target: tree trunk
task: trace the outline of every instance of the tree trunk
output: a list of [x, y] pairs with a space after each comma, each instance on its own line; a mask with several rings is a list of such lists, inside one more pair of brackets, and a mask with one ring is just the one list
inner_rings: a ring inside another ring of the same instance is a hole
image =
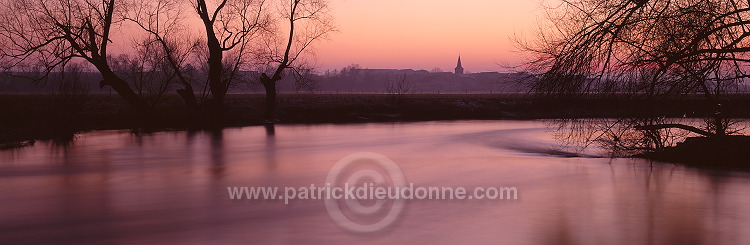
[[101, 88], [102, 86], [107, 85], [114, 89], [118, 94], [132, 106], [137, 109], [142, 111], [149, 110], [150, 106], [141, 99], [130, 87], [127, 82], [118, 76], [107, 67], [97, 67], [102, 75], [103, 79], [100, 83]]
[[209, 66], [209, 70], [208, 75], [209, 85], [212, 96], [211, 97], [211, 103], [217, 108], [222, 106], [226, 93], [226, 89], [222, 81], [222, 69], [223, 71], [222, 56], [223, 56], [222, 52], [218, 46], [218, 40], [215, 44], [210, 42], [209, 45], [215, 45], [218, 47], [214, 48], [210, 48], [210, 56], [208, 60]]
[[277, 80], [270, 78], [265, 74], [261, 74], [261, 82], [265, 89], [266, 95], [264, 115], [265, 119], [270, 120], [275, 119], [276, 102], [277, 98], [276, 83]]
[[209, 52], [209, 56], [207, 61], [209, 66], [208, 75], [208, 81], [211, 94], [211, 103], [214, 107], [219, 108], [223, 105], [224, 98], [228, 88], [222, 81], [223, 65], [223, 52], [221, 43], [217, 37], [214, 28], [214, 22], [219, 9], [216, 10], [213, 17], [209, 15], [205, 0], [196, 1], [198, 6], [197, 11], [205, 27], [207, 40], [206, 41], [207, 47]]
[[178, 89], [177, 92], [185, 102], [186, 106], [189, 110], [195, 110], [197, 107], [197, 101], [192, 87], [190, 84], [186, 84], [184, 89]]
[[182, 72], [178, 71], [178, 67], [172, 63], [177, 75], [181, 82], [184, 87], [183, 89], [177, 89], [176, 93], [177, 92], [181, 97], [185, 103], [186, 107], [193, 112], [197, 107], [197, 100], [193, 88], [191, 84], [182, 74]]

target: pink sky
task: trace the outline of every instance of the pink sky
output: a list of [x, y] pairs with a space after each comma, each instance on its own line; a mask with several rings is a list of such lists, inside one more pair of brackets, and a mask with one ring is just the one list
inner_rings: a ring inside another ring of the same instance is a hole
[[436, 67], [446, 71], [452, 71], [456, 63], [457, 55], [461, 54], [464, 68], [470, 72], [507, 70], [500, 65], [509, 65], [518, 64], [519, 57], [512, 39], [514, 35], [527, 35], [533, 33], [539, 20], [543, 19], [540, 0], [456, 0], [452, 1], [436, 0], [331, 0], [331, 6], [339, 32], [333, 34], [329, 40], [319, 43], [316, 47], [317, 63], [321, 69], [335, 69], [354, 63], [359, 64], [365, 68], [406, 68], [431, 70]]

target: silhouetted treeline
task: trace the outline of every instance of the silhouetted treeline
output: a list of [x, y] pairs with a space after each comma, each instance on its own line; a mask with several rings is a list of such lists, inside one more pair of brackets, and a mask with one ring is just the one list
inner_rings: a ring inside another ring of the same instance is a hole
[[[530, 89], [519, 81], [526, 79], [531, 75], [524, 73], [503, 73], [491, 72], [468, 74], [460, 76], [450, 73], [432, 73], [425, 71], [381, 69], [359, 69], [349, 73], [305, 74], [306, 86], [300, 86], [298, 78], [291, 74], [287, 74], [278, 84], [278, 93], [385, 93], [417, 94], [426, 93], [523, 93]], [[162, 72], [156, 71], [150, 72], [122, 72], [123, 77], [128, 77], [135, 92], [140, 95], [154, 99], [165, 94], [176, 94], [176, 90], [182, 86], [174, 80], [169, 81], [169, 77]], [[48, 79], [42, 82], [33, 83], [23, 78], [7, 78], [0, 81], [0, 93], [10, 94], [43, 93], [52, 93], [59, 92], [57, 85], [67, 80], [63, 73], [51, 73]], [[237, 73], [242, 78], [229, 87], [228, 93], [263, 93], [264, 89], [256, 79], [260, 72], [250, 71], [242, 71]], [[100, 94], [116, 93], [110, 88], [98, 86], [102, 76], [95, 72], [81, 72], [78, 79], [72, 83], [80, 84], [87, 93]], [[407, 83], [409, 86], [401, 86], [398, 92], [395, 88], [401, 83]], [[196, 72], [193, 76], [202, 76]], [[394, 88], [389, 89], [389, 85]]]
[[[304, 84], [307, 64], [304, 60], [308, 49], [316, 42], [336, 30], [329, 12], [327, 0], [220, 0], [216, 1], [196, 0], [192, 1], [170, 0], [143, 1], [139, 0], [107, 0], [98, 2], [86, 0], [58, 1], [19, 0], [3, 2], [0, 6], [0, 71], [27, 78], [37, 84], [58, 81], [69, 84], [73, 81], [65, 77], [67, 73], [82, 75], [87, 79], [75, 81], [90, 87], [108, 88], [140, 111], [149, 111], [166, 94], [177, 93], [188, 109], [214, 112], [223, 110], [225, 96], [233, 87], [244, 81], [260, 81], [266, 92], [266, 111], [271, 118], [276, 101], [276, 83], [289, 73], [295, 74], [300, 84]], [[111, 52], [113, 43], [130, 44], [132, 51], [117, 53]], [[185, 26], [192, 18], [202, 24], [194, 27]], [[79, 73], [97, 72], [99, 77]], [[4, 81], [19, 88], [14, 81]], [[256, 69], [259, 73], [242, 72]]]

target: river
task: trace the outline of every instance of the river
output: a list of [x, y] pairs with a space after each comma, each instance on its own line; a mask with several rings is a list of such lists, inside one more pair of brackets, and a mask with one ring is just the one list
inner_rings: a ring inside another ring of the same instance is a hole
[[[573, 154], [560, 147], [545, 121], [446, 121], [434, 122], [255, 126], [207, 131], [181, 131], [138, 134], [127, 131], [97, 131], [78, 134], [72, 141], [43, 141], [29, 147], [0, 151], [0, 244], [38, 244], [61, 243], [88, 244], [325, 244], [338, 243], [381, 244], [750, 244], [750, 173], [740, 171], [708, 170], [638, 159], [597, 157], [595, 149]], [[324, 200], [254, 200], [230, 198], [228, 187], [293, 187], [324, 186], [333, 167], [344, 158], [357, 152], [368, 152], [386, 157], [396, 164], [406, 181], [420, 186], [461, 187], [471, 190], [481, 187], [513, 187], [517, 192], [517, 199], [407, 200], [394, 221], [374, 232], [349, 231], [333, 218]]]

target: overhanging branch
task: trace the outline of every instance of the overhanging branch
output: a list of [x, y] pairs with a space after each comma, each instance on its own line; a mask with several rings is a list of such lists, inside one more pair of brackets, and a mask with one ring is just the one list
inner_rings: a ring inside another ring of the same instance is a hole
[[647, 125], [635, 126], [635, 129], [640, 130], [655, 130], [671, 128], [676, 128], [685, 130], [705, 136], [709, 137], [716, 136], [716, 134], [691, 126], [682, 124], [655, 124], [653, 125]]

